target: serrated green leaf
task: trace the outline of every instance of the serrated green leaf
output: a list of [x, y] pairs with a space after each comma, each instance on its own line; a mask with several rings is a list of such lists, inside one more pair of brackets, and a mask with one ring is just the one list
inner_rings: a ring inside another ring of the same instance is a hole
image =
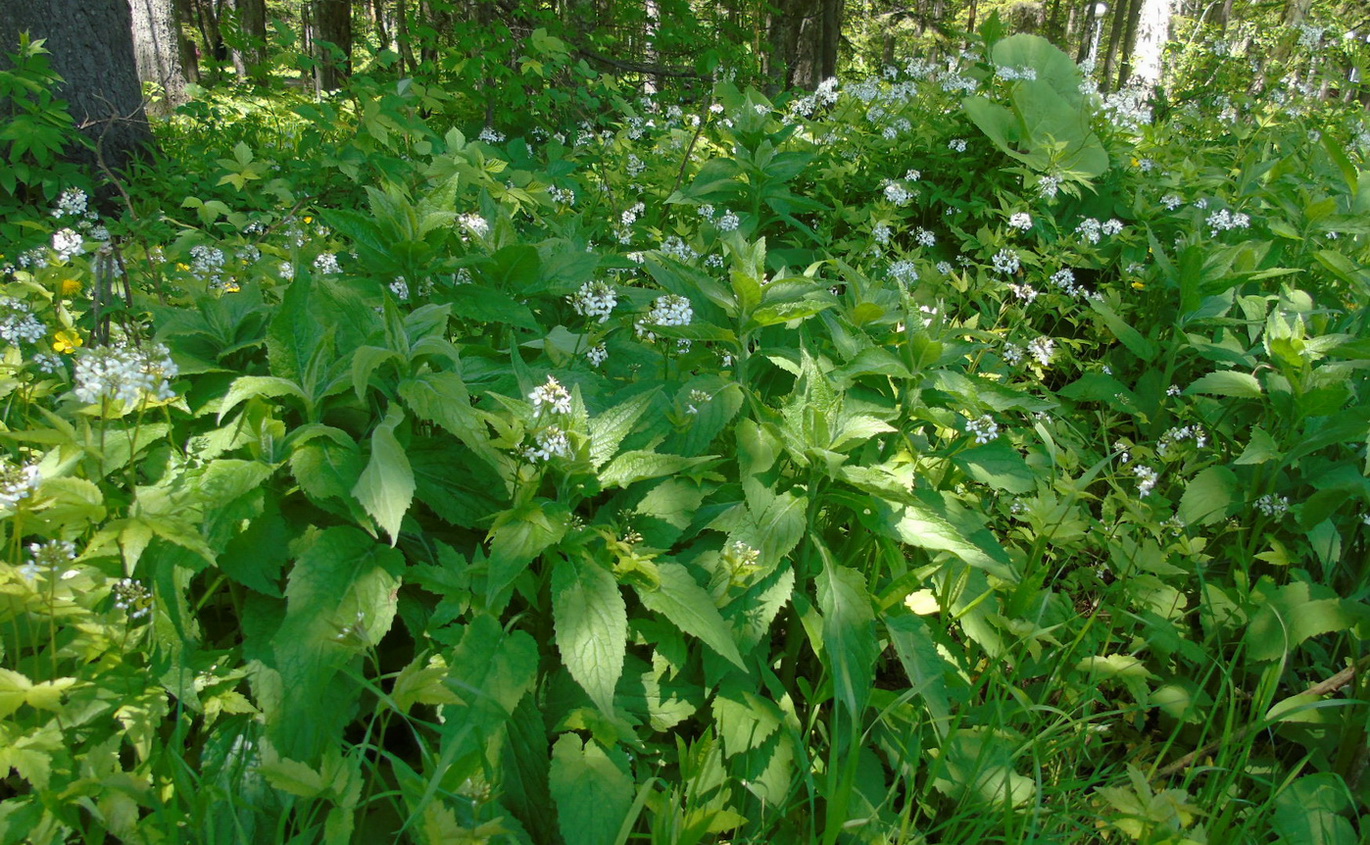
[[681, 630], [701, 640], [714, 651], [740, 668], [745, 668], [740, 654], [732, 638], [731, 630], [708, 593], [696, 583], [684, 566], [670, 562], [657, 562], [660, 584], [655, 590], [635, 585], [640, 599], [647, 608], [666, 617]]
[[1187, 396], [1198, 393], [1238, 398], [1258, 398], [1264, 393], [1258, 380], [1252, 374], [1227, 370], [1207, 374], [1194, 381], [1184, 392]]
[[822, 614], [823, 661], [833, 680], [835, 697], [846, 707], [851, 718], [859, 721], [874, 683], [874, 664], [879, 653], [873, 609], [863, 576], [857, 571], [828, 560], [817, 580], [819, 608]]
[[290, 396], [299, 400], [303, 406], [309, 400], [299, 385], [287, 379], [269, 376], [243, 376], [236, 379], [220, 402], [217, 421], [221, 423], [224, 417], [237, 405], [248, 399], [260, 396], [271, 398]]
[[1016, 577], [1001, 549], [995, 556], [969, 540], [964, 534], [933, 506], [921, 501], [901, 504], [881, 502], [879, 507], [864, 515], [864, 520], [878, 532], [908, 544], [929, 550], [950, 552], [965, 562], [1005, 580], [1016, 581]]
[[612, 408], [594, 417], [590, 432], [590, 458], [592, 466], [598, 469], [615, 454], [621, 442], [632, 430], [637, 421], [650, 407], [656, 396], [656, 391], [652, 390], [635, 396]]
[[553, 747], [549, 781], [550, 792], [556, 805], [560, 830], [567, 845], [613, 845], [632, 804], [634, 792], [632, 779], [592, 738], [583, 745], [579, 737], [568, 733], [561, 736]]
[[1258, 426], [1252, 429], [1250, 440], [1240, 456], [1234, 461], [1234, 465], [1251, 465], [1263, 463], [1272, 460], [1280, 460], [1283, 456], [1272, 436]]
[[1337, 597], [1330, 589], [1301, 582], [1292, 583], [1276, 588], [1267, 583], [1258, 588], [1258, 595], [1263, 595], [1266, 600], [1252, 616], [1244, 637], [1247, 660], [1264, 661], [1281, 659], [1311, 637], [1350, 629], [1370, 617], [1370, 611], [1363, 605]]
[[626, 487], [635, 482], [648, 479], [678, 474], [687, 469], [716, 460], [716, 456], [687, 457], [678, 455], [662, 454], [644, 450], [636, 450], [620, 454], [600, 472], [600, 482], [606, 489], [615, 486]]
[[403, 420], [403, 412], [399, 405], [390, 405], [384, 420], [374, 429], [371, 439], [371, 452], [367, 465], [351, 492], [382, 529], [389, 535], [392, 547], [397, 542], [402, 521], [412, 502], [415, 484], [412, 468], [403, 448], [395, 437], [395, 428]]
[[1187, 483], [1176, 514], [1186, 525], [1207, 525], [1225, 519], [1235, 503], [1238, 492], [1238, 480], [1235, 474], [1225, 467], [1213, 466], [1202, 471]]
[[557, 644], [563, 663], [571, 675], [607, 715], [614, 713], [614, 691], [622, 671], [626, 652], [627, 630], [626, 604], [613, 575], [591, 560], [577, 560], [563, 557], [554, 565], [551, 581], [552, 606]]
[[1346, 816], [1355, 814], [1355, 804], [1351, 793], [1340, 775], [1332, 772], [1315, 772], [1292, 780], [1275, 798], [1273, 820], [1274, 829], [1288, 845], [1355, 845], [1360, 839]]
[[487, 585], [487, 602], [494, 606], [496, 600], [541, 553], [559, 541], [566, 531], [570, 518], [569, 510], [562, 504], [540, 500], [519, 508], [501, 513], [489, 533], [490, 548], [489, 573]]
[[953, 455], [952, 461], [973, 479], [1005, 492], [1020, 494], [1032, 491], [1036, 485], [1036, 478], [1024, 459], [1003, 437], [990, 442]]

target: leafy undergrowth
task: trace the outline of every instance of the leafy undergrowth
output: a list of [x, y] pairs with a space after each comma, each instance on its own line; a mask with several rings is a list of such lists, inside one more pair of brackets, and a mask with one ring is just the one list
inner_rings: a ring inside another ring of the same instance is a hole
[[[596, 122], [511, 137], [453, 128], [438, 90], [366, 80], [326, 101], [202, 99], [159, 128], [169, 158], [129, 179], [124, 212], [100, 218], [46, 147], [7, 152], [30, 163], [6, 196], [30, 213], [8, 220], [3, 317], [0, 615], [0, 841], [557, 842], [1356, 842], [1366, 801], [1366, 708], [1355, 666], [1367, 624], [1366, 311], [1370, 177], [1364, 124], [1326, 104], [1230, 99], [1219, 114], [1181, 103], [1152, 125], [1136, 101], [1090, 94], [1073, 62], [1037, 37], [1014, 35], [948, 66], [912, 62], [883, 76], [773, 100], [727, 81], [698, 103], [624, 102]], [[42, 55], [32, 50], [16, 66], [43, 87]]]

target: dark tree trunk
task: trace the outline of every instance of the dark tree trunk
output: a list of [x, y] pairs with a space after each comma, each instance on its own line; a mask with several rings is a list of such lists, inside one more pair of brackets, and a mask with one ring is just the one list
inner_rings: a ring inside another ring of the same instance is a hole
[[234, 66], [240, 78], [249, 79], [255, 84], [262, 85], [268, 80], [265, 66], [266, 10], [265, 0], [230, 0], [237, 23], [237, 33], [231, 53]]
[[778, 0], [772, 10], [767, 29], [771, 51], [768, 72], [774, 87], [781, 89], [793, 86], [813, 90], [826, 78], [835, 75], [840, 44], [843, 0]]
[[1116, 89], [1121, 89], [1126, 86], [1131, 75], [1131, 61], [1136, 42], [1137, 32], [1144, 0], [1130, 0], [1128, 7], [1126, 32], [1123, 42], [1116, 84]]
[[111, 168], [123, 168], [136, 153], [152, 147], [153, 139], [143, 106], [134, 53], [130, 11], [126, 0], [5, 0], [0, 3], [0, 41], [6, 48], [0, 51], [0, 63], [4, 62], [4, 52], [12, 52], [21, 32], [27, 31], [34, 39], [45, 38], [53, 69], [65, 79], [61, 94], [68, 102], [77, 126], [97, 143], [98, 155], [77, 154], [92, 166], [100, 162]]
[[400, 57], [400, 74], [404, 75], [408, 72], [413, 72], [417, 67], [417, 62], [413, 53], [410, 33], [406, 0], [397, 0], [397, 14], [396, 21], [397, 39]]
[[1111, 9], [1112, 21], [1109, 31], [1107, 50], [1102, 70], [1098, 76], [1103, 86], [1106, 90], [1112, 81], [1116, 60], [1123, 35], [1126, 30], [1131, 4], [1136, 0], [1119, 0], [1118, 4]]
[[189, 99], [186, 90], [186, 77], [181, 64], [180, 29], [171, 0], [129, 0], [132, 22], [133, 43], [138, 76], [142, 83], [153, 83], [162, 89], [163, 97], [148, 104], [149, 111], [164, 116]]
[[179, 25], [178, 30], [178, 46], [182, 69], [188, 82], [198, 83], [200, 80], [199, 51], [192, 39], [185, 36], [184, 27], [193, 25], [194, 17], [193, 0], [174, 0], [175, 11]]
[[316, 90], [321, 92], [335, 90], [341, 87], [351, 70], [352, 35], [351, 30], [351, 0], [312, 0], [310, 21], [312, 29], [310, 40], [313, 46], [316, 61], [315, 80]]

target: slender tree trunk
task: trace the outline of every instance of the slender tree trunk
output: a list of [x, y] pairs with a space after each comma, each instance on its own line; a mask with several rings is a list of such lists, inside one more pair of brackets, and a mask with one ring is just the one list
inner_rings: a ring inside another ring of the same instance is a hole
[[840, 43], [843, 0], [778, 0], [773, 10], [767, 27], [770, 47], [768, 72], [773, 86], [779, 90], [794, 85], [813, 91], [823, 79], [836, 74]]
[[1131, 0], [1119, 0], [1118, 5], [1111, 9], [1112, 20], [1109, 32], [1108, 45], [1102, 71], [1098, 77], [1105, 88], [1111, 85], [1115, 66], [1115, 60], [1127, 26], [1128, 11], [1130, 7]]
[[249, 79], [260, 86], [267, 82], [266, 70], [263, 66], [266, 58], [265, 51], [266, 28], [267, 24], [265, 0], [230, 0], [236, 17], [238, 31], [235, 45], [231, 52], [233, 63], [240, 78]]
[[177, 31], [177, 42], [183, 72], [188, 82], [196, 83], [200, 81], [199, 51], [193, 40], [185, 35], [185, 27], [194, 26], [194, 13], [192, 0], [174, 0], [175, 13], [178, 22]]
[[397, 0], [397, 13], [396, 20], [397, 40], [400, 57], [400, 72], [402, 76], [414, 71], [418, 66], [412, 47], [408, 21], [408, 12], [406, 0]]
[[140, 82], [144, 84], [151, 83], [161, 89], [161, 96], [146, 105], [151, 113], [165, 116], [189, 99], [186, 90], [186, 79], [181, 64], [179, 27], [171, 0], [129, 0], [135, 61]]
[[1127, 23], [1122, 48], [1116, 85], [1117, 90], [1123, 88], [1127, 83], [1131, 75], [1131, 66], [1133, 51], [1136, 40], [1143, 3], [1147, 0], [1131, 0], [1128, 6]]
[[351, 71], [352, 34], [351, 29], [351, 0], [312, 0], [310, 21], [312, 29], [311, 37], [316, 61], [315, 84], [317, 92], [331, 91], [339, 89]]
[[[34, 39], [45, 38], [53, 69], [65, 80], [60, 90], [79, 128], [97, 142], [98, 155], [72, 150], [73, 156], [89, 165], [103, 164], [112, 168], [122, 168], [138, 151], [151, 148], [154, 143], [142, 101], [133, 46], [131, 12], [125, 0], [28, 0], [12, 2], [0, 2], [0, 41], [11, 52], [21, 32], [27, 31]], [[0, 65], [5, 64], [4, 51], [0, 51]]]

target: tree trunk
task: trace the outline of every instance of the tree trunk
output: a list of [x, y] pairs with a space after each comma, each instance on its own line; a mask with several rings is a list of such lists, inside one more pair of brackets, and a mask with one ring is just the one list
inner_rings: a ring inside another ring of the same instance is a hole
[[1121, 90], [1127, 83], [1131, 75], [1131, 62], [1143, 4], [1147, 0], [1130, 0], [1128, 7], [1127, 22], [1117, 77], [1116, 88]]
[[315, 75], [315, 87], [318, 92], [338, 90], [350, 74], [352, 42], [351, 25], [351, 0], [312, 0], [310, 22], [312, 43], [316, 62]]
[[770, 61], [767, 71], [775, 88], [781, 89], [793, 86], [813, 90], [826, 78], [835, 75], [840, 43], [843, 0], [778, 0], [772, 11], [767, 27], [770, 45]]
[[1102, 71], [1098, 77], [1105, 88], [1110, 87], [1113, 76], [1116, 60], [1123, 35], [1127, 27], [1127, 20], [1131, 3], [1136, 0], [1119, 0], [1118, 5], [1111, 9], [1112, 17], [1112, 23], [1109, 30], [1108, 44]]
[[140, 83], [153, 83], [161, 89], [161, 96], [147, 103], [149, 112], [162, 116], [169, 114], [178, 106], [189, 100], [186, 90], [186, 79], [181, 63], [179, 26], [171, 0], [129, 0], [135, 60]]
[[136, 153], [151, 148], [154, 142], [142, 102], [133, 45], [131, 13], [126, 0], [25, 0], [21, 2], [0, 1], [0, 41], [6, 48], [0, 51], [0, 63], [5, 63], [4, 53], [17, 45], [20, 32], [27, 31], [34, 39], [45, 38], [53, 69], [66, 80], [60, 90], [78, 127], [97, 143], [98, 154], [74, 151], [75, 157], [89, 165], [103, 164], [113, 169], [125, 166]]
[[267, 70], [264, 66], [266, 30], [267, 24], [265, 0], [230, 0], [237, 21], [237, 33], [231, 53], [234, 66], [240, 78], [263, 86], [268, 80]]
[[1144, 0], [1140, 14], [1134, 52], [1132, 77], [1137, 83], [1153, 88], [1160, 82], [1163, 68], [1162, 61], [1165, 47], [1168, 42], [1171, 19], [1173, 12], [1173, 0]]
[[177, 32], [178, 37], [177, 41], [183, 73], [188, 82], [196, 83], [200, 81], [199, 51], [193, 40], [185, 35], [184, 27], [192, 25], [194, 18], [193, 4], [191, 0], [174, 0], [174, 8], [178, 23]]

